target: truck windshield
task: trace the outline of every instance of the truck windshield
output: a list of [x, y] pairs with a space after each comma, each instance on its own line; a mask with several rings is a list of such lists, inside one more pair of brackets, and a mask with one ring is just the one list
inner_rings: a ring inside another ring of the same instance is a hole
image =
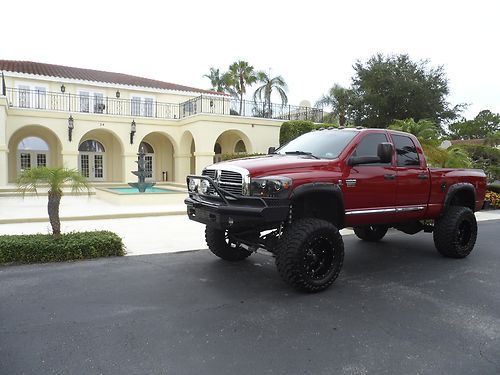
[[287, 144], [275, 151], [275, 153], [283, 155], [308, 155], [312, 157], [327, 159], [336, 159], [343, 150], [356, 135], [358, 132], [354, 130], [345, 130], [341, 131], [335, 130], [328, 130], [326, 131], [317, 131], [307, 133], [291, 141]]

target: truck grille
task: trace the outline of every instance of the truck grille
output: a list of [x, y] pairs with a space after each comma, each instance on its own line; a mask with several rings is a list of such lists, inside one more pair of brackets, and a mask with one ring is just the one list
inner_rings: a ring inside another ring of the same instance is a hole
[[[218, 186], [222, 189], [228, 192], [239, 195], [243, 195], [243, 187], [242, 189], [243, 182], [243, 178], [241, 174], [237, 172], [226, 170], [204, 169], [202, 175], [208, 176], [213, 179]], [[211, 188], [209, 191], [209, 194], [216, 194], [215, 189]]]

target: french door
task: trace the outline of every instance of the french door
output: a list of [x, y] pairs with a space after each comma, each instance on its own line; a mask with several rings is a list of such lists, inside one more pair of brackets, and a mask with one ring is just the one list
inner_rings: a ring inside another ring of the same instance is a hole
[[17, 163], [18, 167], [18, 171], [39, 167], [46, 167], [48, 160], [48, 153], [44, 151], [19, 151], [18, 154]]
[[79, 159], [79, 163], [80, 173], [90, 181], [104, 181], [105, 179], [104, 158], [104, 154], [102, 153], [80, 152]]

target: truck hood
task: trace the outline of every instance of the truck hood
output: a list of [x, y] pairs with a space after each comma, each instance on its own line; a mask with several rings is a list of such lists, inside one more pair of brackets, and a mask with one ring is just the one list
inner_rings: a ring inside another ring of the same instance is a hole
[[300, 172], [301, 169], [314, 170], [323, 169], [334, 164], [336, 160], [315, 159], [308, 156], [286, 155], [278, 155], [275, 154], [263, 156], [246, 158], [233, 160], [222, 162], [206, 167], [208, 169], [215, 168], [222, 169], [233, 166], [244, 168], [249, 171], [252, 177], [265, 176], [270, 176], [279, 173], [283, 174]]

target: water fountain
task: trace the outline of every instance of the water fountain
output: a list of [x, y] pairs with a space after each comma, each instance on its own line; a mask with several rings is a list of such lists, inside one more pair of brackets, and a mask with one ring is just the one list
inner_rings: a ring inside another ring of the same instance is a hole
[[136, 162], [138, 165], [138, 171], [132, 171], [132, 173], [138, 177], [138, 183], [127, 183], [132, 187], [138, 189], [140, 193], [146, 192], [146, 189], [150, 188], [156, 184], [153, 182], [145, 182], [145, 179], [148, 173], [145, 168], [146, 164], [144, 148], [140, 147], [138, 155], [138, 159]]

